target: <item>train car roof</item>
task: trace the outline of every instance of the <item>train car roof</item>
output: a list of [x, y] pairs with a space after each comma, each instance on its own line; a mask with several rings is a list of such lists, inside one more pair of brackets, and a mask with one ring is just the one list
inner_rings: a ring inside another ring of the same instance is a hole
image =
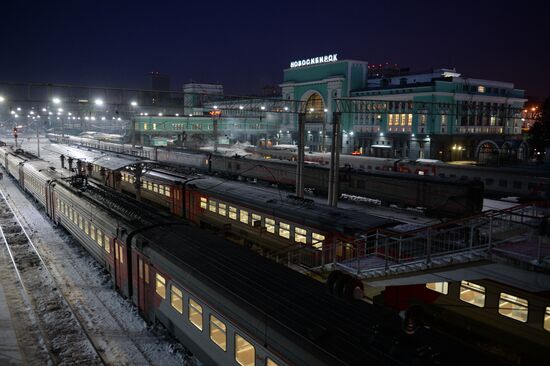
[[359, 217], [357, 212], [332, 207], [316, 203], [311, 200], [301, 200], [288, 195], [286, 191], [272, 189], [268, 187], [257, 187], [237, 182], [209, 177], [195, 180], [191, 183], [206, 193], [234, 203], [251, 208], [264, 213], [270, 212], [274, 217], [285, 218], [295, 223], [318, 228], [329, 228], [333, 231], [337, 231], [349, 235], [364, 233], [371, 230], [396, 225], [397, 221], [386, 219], [363, 213]]
[[[414, 363], [416, 348], [428, 344], [427, 340], [412, 337], [407, 339], [400, 335], [398, 318], [382, 309], [363, 302], [348, 303], [326, 294], [324, 286], [319, 282], [258, 255], [250, 250], [185, 224], [167, 227], [161, 226], [141, 231], [134, 239], [134, 244], [153, 260], [163, 258], [172, 264], [165, 269], [178, 282], [190, 284], [193, 278], [200, 285], [190, 289], [199, 297], [221, 311], [224, 316], [236, 320], [241, 327], [245, 327], [250, 316], [266, 322], [271, 327], [282, 327], [295, 337], [302, 337], [302, 342], [317, 348], [318, 353], [325, 351], [340, 360], [343, 364], [354, 365], [400, 363]], [[249, 327], [258, 326], [255, 337], [264, 340], [268, 330], [256, 322]], [[428, 342], [438, 342], [432, 335], [423, 334], [418, 337], [430, 337]], [[236, 308], [232, 304], [238, 304], [238, 311], [226, 314]]]
[[133, 165], [139, 162], [152, 162], [150, 161], [125, 155], [124, 156], [113, 154], [107, 154], [64, 145], [56, 144], [52, 144], [50, 147], [60, 154], [72, 157], [71, 158], [94, 164], [109, 170], [116, 171], [128, 166]]

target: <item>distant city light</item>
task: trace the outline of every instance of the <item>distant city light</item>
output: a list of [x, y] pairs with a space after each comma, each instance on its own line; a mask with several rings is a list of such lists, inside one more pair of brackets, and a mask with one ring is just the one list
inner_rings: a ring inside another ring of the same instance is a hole
[[0, 95], [0, 102], [4, 102], [5, 101], [5, 97]]
[[101, 119], [102, 121], [106, 120], [106, 117], [102, 116], [104, 117], [101, 117]]
[[64, 110], [62, 108], [58, 108], [58, 112], [63, 112]]
[[286, 105], [284, 108], [285, 111], [288, 111], [289, 109]]
[[244, 108], [244, 106], [240, 105], [239, 108], [241, 110], [245, 109]]
[[179, 113], [176, 113], [175, 116], [178, 117], [179, 117]]
[[29, 113], [30, 115], [34, 115], [34, 111], [31, 110]]
[[214, 104], [213, 109], [218, 109], [218, 107], [219, 106], [215, 105]]
[[11, 110], [10, 112], [11, 114], [15, 114], [15, 111]]
[[69, 114], [67, 115], [72, 116], [72, 113], [70, 112], [67, 113]]
[[98, 98], [94, 100], [94, 102], [96, 106], [102, 106], [104, 105], [104, 101], [102, 99]]
[[87, 116], [84, 117], [85, 120], [89, 120], [89, 117]]
[[21, 111], [21, 108], [19, 107], [15, 108], [18, 110], [16, 111]]
[[91, 118], [92, 121], [95, 121], [96, 118], [93, 116]]
[[384, 136], [384, 133], [382, 132], [381, 131], [379, 135], [381, 136], [379, 137], [382, 137]]
[[314, 108], [310, 108], [310, 112], [314, 112]]
[[260, 110], [264, 110], [267, 108], [264, 106], [259, 107], [262, 109]]
[[57, 97], [54, 97], [52, 100], [54, 104], [59, 104], [61, 103], [61, 99]]
[[194, 115], [190, 114], [189, 113], [189, 117], [192, 117]]
[[47, 111], [46, 108], [42, 108], [42, 112], [46, 112]]
[[121, 121], [121, 117], [118, 117], [117, 120], [120, 121]]
[[131, 106], [136, 107], [138, 105], [137, 101], [131, 101]]
[[350, 136], [353, 136], [354, 134], [353, 130], [352, 132], [351, 130], [349, 133]]
[[146, 112], [143, 114], [146, 116], [148, 116], [148, 113]]
[[328, 110], [326, 107], [324, 110], [325, 113], [329, 111]]
[[159, 112], [158, 115], [159, 116], [163, 116], [163, 113]]

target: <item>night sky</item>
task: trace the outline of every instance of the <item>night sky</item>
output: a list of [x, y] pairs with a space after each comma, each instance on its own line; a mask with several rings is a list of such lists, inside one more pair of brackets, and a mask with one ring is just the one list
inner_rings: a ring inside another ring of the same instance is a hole
[[550, 95], [549, 12], [542, 1], [388, 1], [323, 2], [289, 1], [220, 2], [216, 1], [22, 1], [5, 0], [1, 2], [0, 34], [1, 44], [0, 81], [24, 81], [148, 88], [145, 75], [152, 70], [170, 75], [173, 89], [180, 90], [182, 84], [190, 81], [223, 83], [227, 94], [256, 94], [262, 86], [281, 83], [283, 70], [292, 60], [338, 52], [339, 59], [359, 59], [372, 63], [391, 62], [417, 70], [454, 66], [465, 76], [513, 82], [528, 95], [539, 97]]

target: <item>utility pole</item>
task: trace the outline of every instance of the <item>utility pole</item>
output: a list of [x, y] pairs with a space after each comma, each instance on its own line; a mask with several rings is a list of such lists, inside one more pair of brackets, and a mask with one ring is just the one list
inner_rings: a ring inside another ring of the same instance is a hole
[[137, 201], [141, 201], [141, 183], [142, 171], [142, 167], [140, 163], [139, 163], [135, 165], [135, 171], [134, 175], [135, 181], [134, 183], [136, 192], [135, 196]]
[[218, 118], [214, 118], [213, 121], [213, 126], [214, 144], [214, 153], [217, 153], [218, 151]]
[[304, 197], [304, 182], [303, 178], [304, 172], [303, 173], [304, 168], [305, 140], [305, 121], [306, 113], [298, 113], [298, 154], [297, 158], [296, 181], [296, 196], [302, 198]]
[[131, 138], [132, 142], [132, 148], [135, 148], [136, 142], [136, 122], [135, 117], [132, 117], [131, 124], [132, 122], [132, 134]]
[[327, 201], [329, 206], [336, 207], [338, 202], [339, 169], [340, 145], [340, 133], [341, 113], [337, 112], [333, 112], [333, 125], [332, 138], [331, 153], [330, 164], [328, 188], [328, 196]]
[[39, 124], [37, 121], [36, 125], [36, 129], [37, 145], [37, 157], [40, 158], [40, 146], [39, 129]]

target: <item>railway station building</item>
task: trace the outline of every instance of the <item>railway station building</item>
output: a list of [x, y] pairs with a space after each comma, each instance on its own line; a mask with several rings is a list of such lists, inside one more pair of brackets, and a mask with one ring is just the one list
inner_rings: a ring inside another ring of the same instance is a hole
[[[522, 136], [522, 111], [525, 100], [523, 90], [516, 89], [512, 83], [464, 77], [454, 69], [437, 69], [421, 73], [413, 73], [356, 60], [340, 60], [337, 54], [294, 61], [283, 72], [280, 101], [300, 101], [306, 108], [306, 143], [310, 151], [330, 151], [333, 112], [341, 112], [342, 153], [372, 156], [410, 159], [427, 158], [448, 161], [473, 160], [489, 162], [523, 160], [528, 157], [528, 147]], [[215, 138], [219, 143], [249, 142], [256, 145], [294, 144], [298, 139], [298, 114], [252, 108], [257, 113], [242, 115], [224, 113], [224, 103], [232, 103], [220, 97], [220, 103], [202, 104], [198, 101], [186, 101], [186, 109], [179, 115], [138, 117], [136, 128], [143, 144], [163, 145], [168, 141], [175, 144], [200, 145]], [[221, 86], [195, 85], [208, 93], [223, 95]], [[251, 99], [237, 102], [257, 107], [264, 101]], [[212, 115], [212, 107], [219, 108], [221, 115]]]

